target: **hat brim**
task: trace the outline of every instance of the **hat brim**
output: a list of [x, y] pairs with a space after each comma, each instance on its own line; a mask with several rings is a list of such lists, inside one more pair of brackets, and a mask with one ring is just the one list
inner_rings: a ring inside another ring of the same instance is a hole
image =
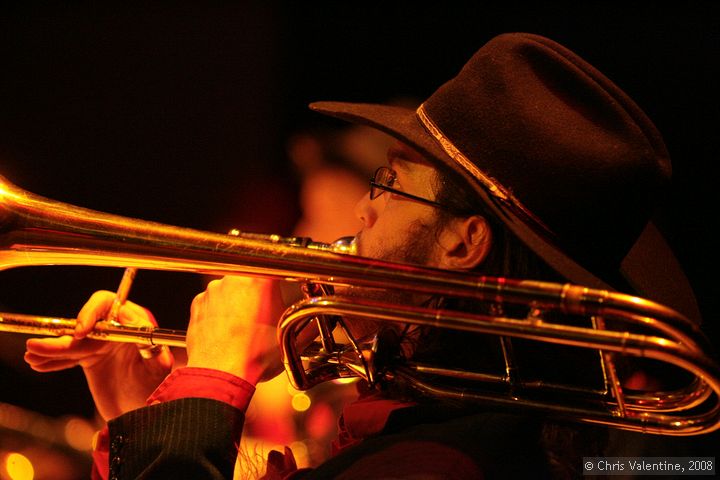
[[[671, 307], [696, 322], [700, 322], [701, 315], [688, 280], [668, 244], [653, 224], [649, 223], [617, 270], [599, 273], [592, 271], [571, 258], [545, 236], [535, 230], [506, 205], [493, 199], [484, 188], [452, 159], [427, 132], [418, 119], [414, 110], [402, 107], [376, 104], [340, 102], [315, 102], [309, 105], [314, 111], [350, 122], [373, 127], [394, 137], [413, 148], [430, 160], [436, 160], [463, 176], [483, 201], [514, 234], [553, 268], [572, 282], [592, 288], [623, 291], [645, 297]], [[627, 286], [635, 291], [629, 292]]]

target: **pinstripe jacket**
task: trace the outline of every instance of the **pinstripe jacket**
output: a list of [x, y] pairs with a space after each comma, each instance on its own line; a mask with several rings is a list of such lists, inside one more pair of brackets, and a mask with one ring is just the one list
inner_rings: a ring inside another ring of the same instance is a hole
[[[471, 413], [427, 407], [409, 407], [392, 412], [382, 431], [343, 451], [315, 469], [268, 470], [265, 479], [367, 479], [371, 478], [442, 479], [497, 478], [551, 478], [544, 454], [538, 443], [539, 421], [520, 416], [492, 413]], [[110, 479], [232, 479], [245, 412], [223, 402], [200, 398], [188, 398], [158, 404], [128, 413], [110, 422]]]

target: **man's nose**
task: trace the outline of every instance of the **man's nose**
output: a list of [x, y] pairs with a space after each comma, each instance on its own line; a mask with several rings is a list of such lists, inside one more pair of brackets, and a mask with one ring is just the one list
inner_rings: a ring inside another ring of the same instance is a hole
[[370, 200], [370, 193], [368, 192], [357, 202], [354, 208], [354, 215], [363, 223], [363, 227], [371, 227], [377, 219], [377, 208], [374, 201]]

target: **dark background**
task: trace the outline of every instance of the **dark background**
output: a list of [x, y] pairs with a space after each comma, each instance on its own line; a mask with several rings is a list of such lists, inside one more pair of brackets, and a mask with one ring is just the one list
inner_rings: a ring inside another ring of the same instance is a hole
[[[318, 121], [305, 107], [313, 100], [385, 101], [402, 95], [423, 99], [456, 73], [473, 52], [494, 35], [508, 31], [526, 31], [549, 36], [579, 53], [626, 90], [656, 123], [663, 134], [674, 161], [674, 188], [657, 219], [694, 284], [709, 334], [717, 340], [717, 288], [711, 273], [717, 259], [711, 228], [715, 222], [719, 116], [718, 82], [720, 50], [719, 6], [714, 2], [638, 2], [630, 6], [604, 2], [547, 3], [537, 7], [511, 3], [501, 9], [482, 2], [419, 6], [412, 2], [299, 2], [297, 7], [278, 2], [200, 3], [167, 3], [146, 6], [95, 7], [84, 4], [51, 7], [25, 3], [0, 8], [0, 173], [22, 188], [46, 197], [97, 210], [172, 224], [222, 232], [234, 226], [251, 231], [289, 234], [297, 217], [297, 179], [285, 152], [286, 139], [293, 132]], [[91, 292], [98, 288], [115, 289], [121, 270], [56, 267], [17, 269], [0, 273], [0, 308], [25, 313], [73, 316]], [[22, 361], [23, 342], [2, 334], [0, 400], [52, 415], [71, 413], [92, 416], [92, 405], [79, 371], [42, 375], [31, 372]], [[196, 275], [140, 272], [131, 298], [155, 310], [163, 326], [183, 326], [188, 304], [203, 285]]]

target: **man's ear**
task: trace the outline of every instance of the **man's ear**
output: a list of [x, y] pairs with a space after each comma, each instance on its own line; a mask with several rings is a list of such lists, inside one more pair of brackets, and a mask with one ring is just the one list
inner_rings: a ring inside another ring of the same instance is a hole
[[439, 238], [440, 250], [439, 267], [454, 270], [471, 270], [480, 264], [487, 256], [492, 244], [492, 233], [488, 223], [484, 217], [476, 215], [465, 218], [457, 218], [449, 221], [441, 233]]

